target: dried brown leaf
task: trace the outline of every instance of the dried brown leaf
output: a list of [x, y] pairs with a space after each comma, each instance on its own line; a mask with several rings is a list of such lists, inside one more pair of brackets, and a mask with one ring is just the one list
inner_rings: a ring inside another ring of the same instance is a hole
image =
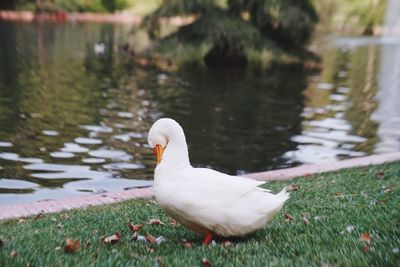
[[289, 223], [289, 222], [294, 220], [294, 217], [289, 214], [286, 213], [284, 216], [284, 219], [285, 223]]
[[60, 219], [64, 220], [68, 220], [70, 218], [68, 214], [66, 213], [62, 213], [59, 215]]
[[154, 244], [158, 243], [157, 242], [156, 238], [150, 234], [147, 234], [145, 238], [147, 242]]
[[105, 237], [102, 237], [100, 240], [101, 243], [111, 244], [115, 244], [116, 243], [120, 240], [121, 234], [120, 232], [117, 232], [113, 234], [113, 235]]
[[75, 240], [66, 238], [66, 244], [64, 248], [64, 252], [67, 253], [72, 253], [78, 250], [79, 250], [81, 245], [80, 240]]
[[133, 232], [139, 232], [140, 230], [143, 226], [143, 224], [139, 224], [133, 225], [133, 224], [129, 222], [128, 225], [129, 229]]
[[18, 253], [17, 251], [13, 250], [10, 252], [10, 256], [12, 257], [16, 257]]
[[224, 243], [223, 241], [223, 246], [225, 247], [229, 247], [233, 245], [233, 242], [229, 241], [225, 241]]
[[193, 244], [191, 243], [193, 242], [185, 241], [184, 240], [183, 245], [185, 248], [192, 248]]
[[201, 262], [204, 266], [212, 267], [211, 266], [211, 264], [208, 259], [204, 258], [203, 258]]
[[148, 203], [148, 204], [153, 205], [157, 205], [157, 202], [153, 200], [149, 200]]
[[157, 256], [156, 259], [159, 265], [164, 265], [164, 261], [162, 257], [161, 256]]
[[42, 213], [38, 213], [35, 217], [35, 219], [39, 219], [44, 217], [44, 214]]
[[175, 219], [171, 219], [170, 225], [174, 227], [177, 226], [177, 221]]
[[367, 254], [369, 251], [369, 246], [365, 246], [365, 248], [364, 246], [362, 250], [363, 252], [363, 253]]
[[392, 191], [392, 188], [387, 188], [382, 192], [387, 193]]
[[291, 184], [287, 186], [286, 185], [286, 190], [290, 192], [291, 191], [296, 191], [300, 189], [300, 186], [295, 184]]
[[363, 233], [361, 233], [359, 240], [363, 242], [365, 242], [370, 243], [371, 241], [371, 237], [369, 233], [367, 232]]
[[153, 248], [149, 248], [147, 249], [148, 253], [154, 253], [155, 251], [155, 249]]
[[153, 225], [166, 225], [158, 219], [150, 219], [150, 221], [146, 224]]
[[309, 223], [308, 216], [310, 215], [307, 213], [303, 213], [303, 223], [306, 225], [310, 224]]
[[130, 241], [136, 241], [138, 238], [138, 233], [136, 232], [134, 232], [130, 239]]

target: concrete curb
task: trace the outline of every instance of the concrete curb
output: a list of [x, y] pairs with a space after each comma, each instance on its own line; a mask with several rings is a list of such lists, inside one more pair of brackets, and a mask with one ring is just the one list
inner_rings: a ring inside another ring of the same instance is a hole
[[[131, 199], [146, 198], [150, 198], [154, 195], [152, 188], [137, 188], [119, 192], [113, 192], [77, 197], [68, 198], [60, 200], [55, 200], [41, 201], [24, 204], [19, 204], [0, 206], [0, 220], [5, 219], [22, 217], [34, 215], [41, 213], [57, 212], [61, 211], [113, 203], [119, 202]], [[281, 180], [289, 180], [296, 177], [334, 171], [351, 168], [382, 164], [391, 162], [400, 161], [400, 153], [391, 153], [389, 154], [375, 155], [364, 157], [356, 158], [323, 164], [302, 165], [298, 167], [243, 175], [246, 177], [258, 180], [266, 181]]]
[[340, 161], [321, 164], [313, 164], [303, 165], [296, 167], [285, 169], [276, 170], [256, 173], [247, 174], [243, 175], [243, 176], [257, 180], [265, 181], [284, 180], [288, 180], [296, 177], [335, 171], [343, 169], [347, 169], [357, 167], [362, 167], [366, 166], [377, 165], [391, 162], [400, 161], [400, 152], [390, 153], [386, 154], [374, 155], [363, 157], [349, 159]]

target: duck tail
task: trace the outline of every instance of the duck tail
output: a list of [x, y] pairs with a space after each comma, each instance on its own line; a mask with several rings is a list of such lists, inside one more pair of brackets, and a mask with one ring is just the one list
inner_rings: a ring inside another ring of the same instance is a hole
[[290, 197], [288, 192], [287, 191], [287, 187], [284, 187], [276, 196], [280, 197], [281, 199], [282, 197], [282, 202], [285, 202]]

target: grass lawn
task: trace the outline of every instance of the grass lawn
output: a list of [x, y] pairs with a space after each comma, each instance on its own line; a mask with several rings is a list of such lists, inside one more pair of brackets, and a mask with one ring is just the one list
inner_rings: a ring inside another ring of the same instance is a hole
[[[279, 215], [264, 229], [245, 239], [235, 240], [232, 245], [220, 239], [213, 245], [201, 246], [201, 237], [178, 225], [174, 226], [170, 224], [171, 220], [163, 213], [157, 205], [147, 200], [134, 200], [118, 204], [53, 214], [46, 214], [38, 218], [32, 217], [25, 220], [10, 220], [0, 222], [0, 235], [3, 245], [0, 244], [0, 266], [196, 266], [207, 265], [201, 262], [206, 258], [211, 266], [385, 266], [400, 266], [400, 162], [373, 167], [363, 168], [298, 178], [291, 181], [268, 183], [267, 187], [277, 191], [286, 185], [291, 184], [293, 189], [299, 188], [291, 193], [291, 197]], [[132, 234], [127, 226], [128, 222], [145, 224], [138, 234], [143, 235], [163, 236], [166, 240], [158, 245], [143, 241], [130, 241]], [[81, 243], [80, 249], [71, 254], [64, 254], [65, 238], [79, 239]], [[122, 232], [120, 240], [114, 244], [105, 244], [100, 242], [101, 237], [111, 235], [118, 231]], [[166, 225], [149, 225], [145, 223], [154, 218], [160, 219]], [[184, 246], [182, 239], [193, 240], [192, 247]]]

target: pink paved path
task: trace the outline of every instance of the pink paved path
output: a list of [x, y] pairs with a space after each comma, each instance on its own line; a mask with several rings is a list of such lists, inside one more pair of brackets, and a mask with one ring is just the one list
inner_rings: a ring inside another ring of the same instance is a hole
[[[138, 189], [132, 189], [120, 192], [115, 192], [96, 194], [86, 196], [74, 197], [58, 200], [39, 201], [25, 204], [17, 204], [0, 206], [0, 220], [9, 218], [35, 215], [41, 213], [56, 212], [60, 211], [119, 202], [131, 199], [142, 198], [150, 198], [154, 195], [152, 188], [142, 188]], [[400, 153], [385, 154], [363, 157], [322, 164], [303, 165], [298, 167], [291, 168], [257, 173], [247, 174], [245, 176], [253, 179], [266, 181], [279, 180], [288, 180], [297, 177], [307, 175], [333, 171], [349, 168], [376, 165], [389, 162], [400, 161]]]

